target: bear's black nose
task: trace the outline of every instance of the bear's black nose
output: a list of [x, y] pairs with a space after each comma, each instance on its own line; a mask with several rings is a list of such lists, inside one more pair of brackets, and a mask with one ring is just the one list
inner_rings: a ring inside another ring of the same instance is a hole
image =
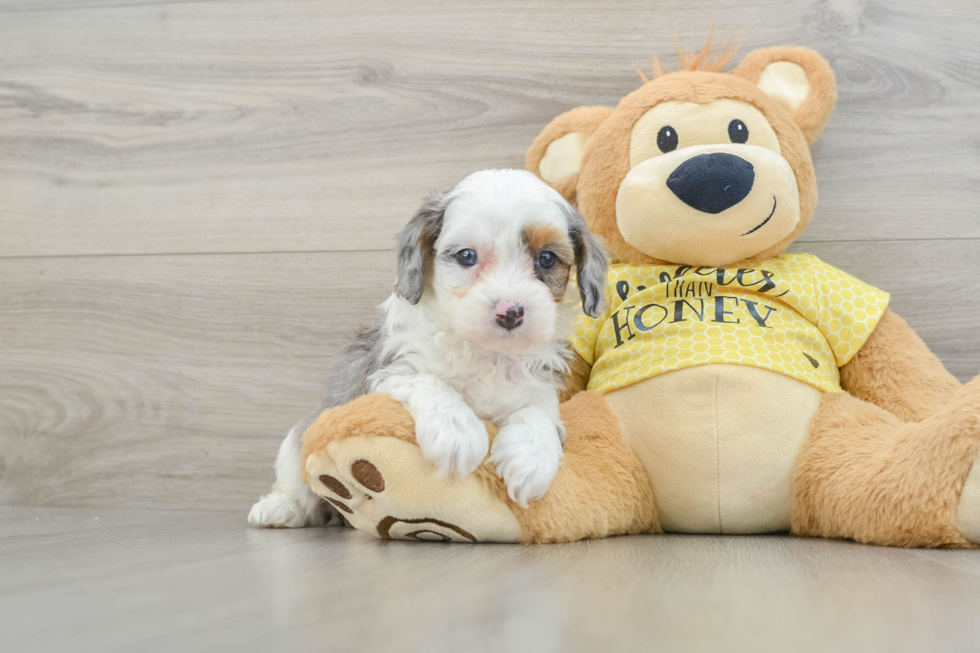
[[754, 180], [754, 170], [752, 164], [744, 159], [732, 154], [720, 152], [697, 155], [689, 159], [677, 167], [668, 178], [666, 184], [677, 197], [692, 208], [706, 213], [717, 214], [737, 204], [750, 193]]

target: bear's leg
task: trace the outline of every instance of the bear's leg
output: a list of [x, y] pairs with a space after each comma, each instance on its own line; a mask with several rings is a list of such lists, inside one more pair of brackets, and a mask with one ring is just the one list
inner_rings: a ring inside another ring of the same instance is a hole
[[379, 538], [454, 541], [480, 541], [559, 542], [618, 534], [658, 531], [652, 492], [642, 465], [619, 434], [618, 421], [601, 394], [590, 392], [578, 395], [561, 408], [568, 436], [560, 469], [547, 495], [523, 510], [508, 498], [505, 486], [486, 461], [473, 474], [460, 482], [435, 476], [435, 467], [423, 458], [414, 438], [412, 418], [399, 403], [384, 395], [368, 395], [324, 413], [304, 436], [303, 468], [311, 488], [343, 512], [352, 525]]
[[[562, 542], [624, 534], [662, 532], [657, 517], [652, 488], [645, 468], [620, 433], [619, 417], [612, 411], [604, 395], [596, 391], [585, 391], [577, 394], [561, 406], [562, 418], [568, 432], [561, 466], [547, 494], [524, 510], [512, 504], [515, 513], [522, 525], [522, 541], [529, 543]], [[501, 481], [493, 474], [492, 481], [500, 486], [504, 497], [506, 492]]]
[[944, 409], [918, 423], [904, 422], [892, 413], [843, 392], [825, 395], [810, 427], [810, 432], [795, 469], [792, 529], [793, 534], [852, 539], [873, 544], [916, 547], [975, 547], [980, 535], [972, 529], [980, 522], [980, 481], [971, 472], [980, 452], [980, 379], [965, 385]]

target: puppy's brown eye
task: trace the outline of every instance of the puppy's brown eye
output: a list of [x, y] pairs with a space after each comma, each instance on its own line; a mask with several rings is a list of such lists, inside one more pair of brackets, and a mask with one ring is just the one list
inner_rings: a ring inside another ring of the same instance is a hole
[[549, 251], [542, 251], [537, 260], [537, 265], [543, 269], [549, 269], [553, 268], [557, 261], [555, 254]]
[[478, 259], [477, 253], [471, 249], [465, 249], [456, 253], [455, 256], [456, 261], [463, 267], [471, 267], [477, 263]]

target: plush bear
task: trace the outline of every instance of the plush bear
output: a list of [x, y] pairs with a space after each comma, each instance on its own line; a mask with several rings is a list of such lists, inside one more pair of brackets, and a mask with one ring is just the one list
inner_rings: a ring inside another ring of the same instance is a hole
[[827, 62], [809, 48], [781, 47], [753, 51], [731, 72], [722, 72], [731, 54], [682, 55], [682, 71], [656, 75], [613, 107], [580, 107], [554, 118], [527, 151], [527, 167], [577, 205], [591, 229], [605, 239], [614, 261], [609, 272], [604, 315], [580, 319], [570, 340], [574, 349], [562, 414], [568, 432], [562, 464], [548, 494], [525, 510], [515, 505], [488, 463], [460, 482], [437, 478], [415, 443], [411, 416], [391, 398], [373, 394], [324, 413], [304, 437], [303, 466], [312, 489], [342, 511], [353, 526], [380, 537], [428, 540], [555, 542], [630, 533], [756, 533], [781, 531], [895, 546], [974, 547], [980, 538], [980, 396], [978, 381], [961, 386], [909, 326], [888, 308], [889, 296], [808, 254], [784, 252], [810, 222], [818, 196], [809, 149], [828, 121], [836, 99], [834, 74]]

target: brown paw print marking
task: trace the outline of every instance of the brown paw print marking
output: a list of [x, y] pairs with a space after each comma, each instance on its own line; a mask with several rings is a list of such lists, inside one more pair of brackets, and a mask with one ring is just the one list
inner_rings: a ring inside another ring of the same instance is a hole
[[[462, 541], [477, 542], [476, 537], [460, 527], [441, 520], [428, 518], [414, 519], [399, 519], [388, 515], [378, 523], [377, 530], [380, 537], [387, 540], [398, 539], [409, 539], [423, 541]], [[395, 534], [391, 533], [394, 528]]]
[[330, 498], [326, 498], [326, 502], [327, 501], [342, 511], [349, 514], [353, 514], [353, 512], [348, 506], [341, 502]]
[[330, 490], [341, 497], [348, 500], [352, 499], [352, 496], [350, 492], [341, 481], [329, 475], [324, 474], [319, 477], [320, 482]]
[[364, 459], [358, 459], [352, 463], [350, 473], [355, 480], [370, 491], [376, 493], [384, 492], [385, 486], [385, 482], [383, 476], [377, 468], [371, 463]]

